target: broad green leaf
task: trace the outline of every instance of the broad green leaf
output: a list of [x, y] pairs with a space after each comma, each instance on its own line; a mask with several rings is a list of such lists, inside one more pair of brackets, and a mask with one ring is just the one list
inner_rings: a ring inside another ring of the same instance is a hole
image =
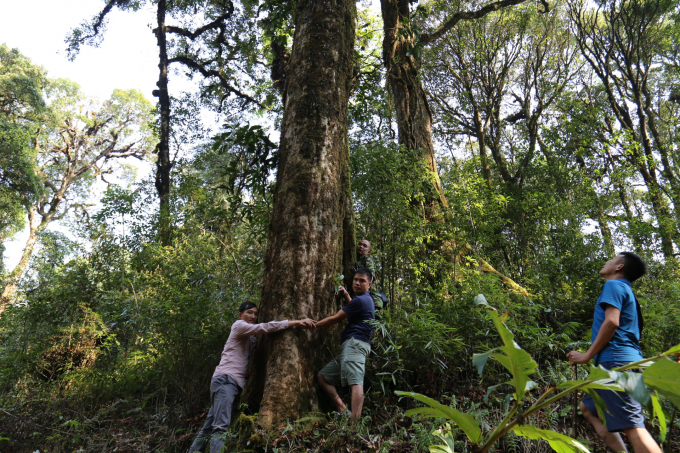
[[609, 373], [603, 366], [594, 367], [592, 365], [589, 373], [588, 380], [599, 379], [603, 379], [609, 377]]
[[444, 445], [430, 445], [429, 448], [430, 453], [454, 453], [454, 450], [449, 447], [450, 446]]
[[446, 444], [442, 445], [435, 445], [429, 446], [430, 453], [455, 453], [454, 440], [451, 434], [451, 426], [447, 423], [443, 429], [441, 428], [432, 432], [432, 434], [440, 438]]
[[557, 388], [566, 389], [574, 388], [582, 385], [586, 382], [596, 380], [580, 388], [583, 390], [590, 389], [597, 389], [619, 391], [624, 391], [619, 385], [612, 381], [608, 370], [600, 366], [596, 367], [591, 366], [587, 380], [572, 380], [563, 382], [557, 385]]
[[646, 369], [642, 375], [644, 382], [650, 389], [655, 390], [670, 400], [676, 407], [680, 407], [680, 364], [664, 358], [662, 358]]
[[515, 388], [517, 401], [521, 400], [526, 392], [527, 384], [530, 380], [528, 376], [534, 373], [537, 368], [537, 364], [526, 351], [522, 350], [514, 340], [514, 336], [501, 320], [497, 312], [491, 312], [492, 318], [505, 346], [498, 348], [506, 353], [506, 359], [501, 358], [500, 354], [492, 354], [491, 356], [500, 361], [512, 375]]
[[484, 307], [492, 308], [489, 304], [484, 295], [482, 294], [478, 294], [474, 299], [474, 303], [477, 305], [486, 306]]
[[[502, 364], [509, 372], [512, 372], [512, 364], [509, 357], [506, 355], [501, 354], [497, 353], [492, 353], [491, 356], [492, 357]], [[514, 379], [511, 383], [514, 385], [515, 384]]]
[[584, 380], [578, 380], [566, 381], [561, 383], [557, 385], [557, 388], [562, 389], [569, 389], [574, 388], [580, 386], [580, 390], [592, 389], [596, 389], [618, 391], [624, 391], [618, 384], [612, 382], [611, 378], [607, 378], [589, 383], [585, 385], [582, 385], [588, 381]]
[[659, 420], [660, 430], [660, 440], [662, 444], [665, 440], [667, 432], [667, 426], [665, 414], [659, 400], [658, 395], [656, 392], [650, 396], [651, 397], [654, 414]]
[[499, 348], [495, 348], [491, 350], [481, 354], [474, 354], [472, 360], [474, 365], [477, 369], [479, 375], [481, 376], [485, 365], [490, 355]]
[[583, 444], [567, 436], [554, 432], [555, 431], [544, 430], [528, 425], [519, 425], [512, 428], [517, 435], [533, 439], [541, 439], [546, 440], [555, 451], [559, 453], [571, 453], [590, 452]]
[[664, 355], [669, 354], [680, 354], [680, 344], [674, 346], [668, 350], [663, 353]]
[[647, 407], [651, 414], [653, 410], [651, 404], [651, 396], [642, 379], [642, 373], [626, 372], [608, 371], [610, 375], [615, 382], [620, 385], [623, 390], [630, 396], [644, 406]]
[[597, 392], [593, 389], [585, 389], [585, 391], [593, 400], [595, 404], [597, 413], [604, 426], [606, 426], [606, 421], [605, 412], [610, 413], [605, 404], [604, 401]]
[[[422, 415], [430, 417], [441, 417], [446, 418], [461, 428], [474, 444], [478, 444], [482, 439], [482, 434], [480, 426], [471, 415], [463, 413], [453, 408], [441, 404], [435, 400], [420, 394], [411, 392], [395, 391], [395, 395], [406, 396], [416, 399], [429, 406], [435, 411], [428, 410], [428, 408], [420, 408], [412, 409], [406, 412], [406, 416], [417, 415]], [[434, 415], [439, 413], [443, 415]]]

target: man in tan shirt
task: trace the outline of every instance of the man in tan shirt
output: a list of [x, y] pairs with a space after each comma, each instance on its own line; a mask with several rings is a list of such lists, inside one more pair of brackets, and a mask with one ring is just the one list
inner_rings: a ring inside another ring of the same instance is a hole
[[291, 321], [286, 320], [257, 324], [258, 310], [254, 303], [246, 302], [239, 307], [238, 320], [232, 325], [231, 332], [223, 350], [220, 362], [216, 368], [212, 378], [210, 387], [211, 397], [211, 407], [204, 425], [191, 446], [189, 452], [204, 452], [209, 441], [210, 447], [210, 453], [217, 453], [221, 451], [224, 444], [225, 433], [231, 423], [231, 414], [234, 401], [245, 385], [246, 372], [250, 357], [255, 345], [257, 334], [273, 332], [291, 327], [314, 328], [314, 322], [310, 319]]

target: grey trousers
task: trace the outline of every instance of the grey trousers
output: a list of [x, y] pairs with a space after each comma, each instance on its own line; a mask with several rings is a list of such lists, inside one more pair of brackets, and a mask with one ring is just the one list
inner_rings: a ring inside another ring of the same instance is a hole
[[212, 378], [210, 387], [211, 397], [211, 407], [204, 425], [194, 441], [190, 448], [189, 453], [198, 452], [204, 452], [208, 442], [210, 445], [210, 453], [220, 453], [224, 445], [225, 436], [228, 428], [230, 426], [233, 403], [240, 392], [240, 388], [230, 376], [226, 375], [219, 375]]

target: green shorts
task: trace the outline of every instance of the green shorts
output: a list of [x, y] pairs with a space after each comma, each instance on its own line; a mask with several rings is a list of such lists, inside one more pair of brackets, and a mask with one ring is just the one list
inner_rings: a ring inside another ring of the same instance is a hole
[[370, 344], [353, 338], [349, 338], [341, 344], [340, 354], [330, 361], [319, 373], [324, 376], [327, 382], [333, 386], [342, 385], [340, 386], [363, 385], [364, 381], [365, 367], [366, 358], [370, 352]]

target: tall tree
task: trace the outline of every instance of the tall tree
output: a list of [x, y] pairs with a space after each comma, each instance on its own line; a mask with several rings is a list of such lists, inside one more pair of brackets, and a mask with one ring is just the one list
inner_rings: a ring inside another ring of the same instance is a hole
[[[172, 99], [168, 90], [169, 80], [169, 69], [173, 64], [185, 68], [191, 76], [200, 75], [203, 80], [201, 94], [217, 100], [211, 103], [220, 110], [227, 98], [232, 97], [258, 108], [267, 109], [264, 105], [240, 88], [237, 83], [244, 84], [253, 72], [249, 70], [241, 73], [242, 79], [239, 83], [232, 75], [237, 71], [235, 61], [249, 69], [258, 61], [255, 55], [255, 35], [252, 31], [257, 14], [251, 6], [239, 4], [238, 12], [232, 0], [194, 0], [190, 1], [172, 0], [108, 0], [106, 6], [90, 21], [73, 30], [67, 39], [69, 56], [74, 59], [83, 44], [96, 45], [101, 41], [108, 15], [115, 8], [125, 11], [136, 11], [149, 4], [154, 6], [156, 14], [156, 26], [153, 30], [159, 50], [159, 77], [153, 94], [158, 98], [158, 143], [155, 150], [156, 157], [156, 175], [155, 184], [160, 202], [159, 211], [160, 217], [159, 234], [162, 244], [170, 244], [172, 233], [170, 207], [171, 173], [175, 160], [171, 155], [171, 140], [174, 128], [173, 119]], [[168, 18], [173, 18], [176, 25], [168, 24]]]
[[11, 272], [0, 298], [0, 315], [4, 310], [16, 291], [19, 280], [26, 268], [40, 235], [51, 222], [64, 218], [68, 212], [84, 205], [88, 188], [97, 177], [103, 177], [113, 171], [117, 160], [128, 157], [142, 158], [149, 151], [153, 135], [148, 127], [152, 107], [139, 92], [115, 90], [111, 99], [100, 105], [83, 98], [75, 85], [68, 81], [58, 80], [52, 82], [48, 90], [52, 97], [51, 107], [55, 115], [53, 124], [44, 124], [40, 134], [35, 140], [36, 155], [33, 170], [37, 175], [44, 189], [34, 202], [26, 206], [29, 228], [29, 235], [19, 262]]
[[657, 81], [659, 71], [667, 61], [664, 56], [668, 46], [666, 37], [677, 26], [672, 16], [677, 13], [675, 3], [662, 0], [647, 1], [633, 0], [612, 0], [599, 3], [595, 11], [583, 2], [571, 2], [570, 13], [574, 31], [581, 52], [599, 79], [619, 130], [623, 132], [618, 140], [620, 153], [616, 158], [624, 165], [635, 170], [646, 186], [663, 253], [668, 258], [673, 257], [678, 240], [678, 210], [680, 206], [680, 182], [672, 138], [663, 124], [671, 119], [667, 111], [673, 93]]
[[45, 103], [43, 97], [43, 86], [46, 80], [43, 68], [33, 64], [16, 49], [11, 49], [5, 45], [0, 45], [0, 243], [25, 225], [25, 207], [31, 203], [41, 188], [33, 170], [32, 159], [35, 153], [30, 144], [46, 114]]
[[438, 111], [455, 135], [472, 138], [476, 141], [482, 166], [481, 173], [490, 189], [496, 185], [497, 178], [492, 176], [492, 164], [501, 181], [509, 185], [522, 185], [523, 171], [532, 160], [539, 148], [539, 127], [544, 121], [544, 116], [580, 68], [574, 62], [577, 52], [563, 18], [563, 8], [554, 7], [550, 13], [537, 18], [528, 4], [464, 24], [442, 37], [442, 47], [427, 53], [436, 56], [436, 61], [427, 63], [426, 86], [434, 100]]
[[[434, 144], [432, 137], [432, 114], [420, 75], [421, 65], [420, 57], [423, 47], [437, 42], [461, 21], [478, 19], [500, 9], [522, 3], [526, 0], [502, 0], [490, 3], [476, 10], [464, 11], [462, 4], [459, 11], [447, 15], [428, 32], [424, 32], [421, 27], [422, 17], [419, 22], [412, 17], [411, 6], [412, 0], [381, 0], [381, 5], [384, 28], [383, 51], [383, 60], [386, 67], [387, 80], [393, 99], [397, 123], [399, 144], [412, 153], [419, 153], [433, 177], [429, 178], [432, 187], [423, 186], [423, 192], [428, 194], [430, 211], [428, 215], [435, 221], [438, 217], [437, 212], [448, 204], [442, 191], [436, 163]], [[526, 294], [526, 291], [509, 278], [498, 271], [485, 260], [480, 258], [482, 270], [495, 274], [511, 289]], [[464, 247], [466, 254], [472, 251], [471, 246], [465, 242]], [[547, 1], [541, 0], [546, 12], [548, 9]]]
[[[334, 296], [337, 274], [349, 275], [354, 245], [352, 208], [349, 183], [349, 151], [347, 133], [347, 112], [352, 76], [356, 19], [355, 0], [298, 0], [295, 6], [295, 33], [285, 85], [285, 108], [281, 128], [280, 156], [265, 264], [266, 268], [260, 310], [262, 321], [308, 316], [319, 319], [334, 313], [341, 307]], [[318, 406], [314, 375], [337, 343], [335, 329], [328, 332], [304, 331], [299, 332], [287, 331], [267, 336], [256, 354], [251, 379], [246, 390], [246, 399], [253, 409], [259, 408], [262, 423], [270, 424], [288, 417], [296, 417]]]
[[[524, 4], [472, 21], [463, 22], [440, 39], [441, 46], [425, 49], [423, 77], [426, 89], [433, 100], [433, 108], [439, 131], [452, 141], [476, 153], [482, 177], [490, 194], [499, 194], [509, 200], [499, 222], [489, 236], [494, 238], [494, 246], [485, 249], [484, 255], [501, 257], [508, 269], [522, 269], [518, 264], [534, 257], [537, 231], [535, 219], [527, 210], [533, 203], [527, 203], [537, 186], [530, 179], [537, 165], [560, 167], [562, 160], [557, 161], [541, 136], [541, 129], [549, 128], [556, 102], [581, 68], [576, 59], [578, 52], [568, 28], [563, 5], [557, 2], [548, 14], [537, 15], [533, 5]], [[556, 185], [565, 187], [559, 182], [564, 176], [554, 172]]]
[[[435, 152], [432, 137], [432, 115], [420, 75], [420, 57], [423, 47], [437, 42], [461, 21], [478, 19], [502, 8], [522, 3], [526, 0], [504, 0], [493, 2], [473, 11], [458, 11], [447, 16], [428, 33], [423, 31], [417, 20], [412, 17], [410, 4], [415, 2], [411, 0], [380, 0], [384, 25], [383, 58], [386, 67], [387, 79], [394, 101], [398, 131], [399, 143], [411, 152], [420, 152], [433, 174], [437, 174]], [[445, 205], [438, 177], [433, 181], [440, 201]]]

